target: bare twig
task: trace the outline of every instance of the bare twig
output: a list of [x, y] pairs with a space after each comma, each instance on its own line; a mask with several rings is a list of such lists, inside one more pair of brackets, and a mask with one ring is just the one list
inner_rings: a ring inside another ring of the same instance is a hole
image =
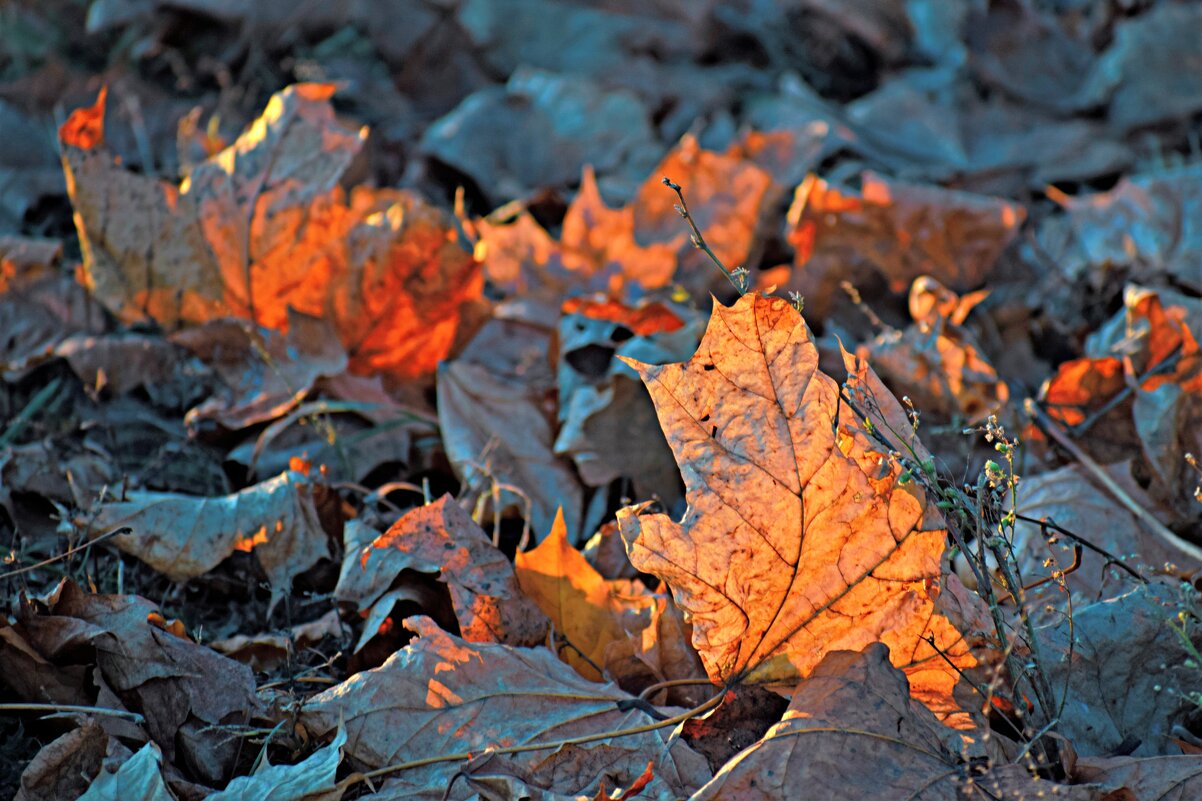
[[692, 231], [691, 240], [693, 245], [704, 252], [719, 269], [741, 296], [748, 291], [747, 283], [748, 273], [746, 269], [741, 267], [734, 270], [729, 270], [708, 244], [690, 213], [684, 199], [681, 186], [673, 182], [666, 176], [661, 179], [663, 184], [675, 192], [680, 202], [675, 207], [677, 211], [689, 225]]
[[132, 528], [124, 526], [105, 533], [53, 557], [48, 558], [34, 564], [0, 574], [0, 580], [32, 571], [69, 557], [94, 545], [115, 536], [132, 533]]

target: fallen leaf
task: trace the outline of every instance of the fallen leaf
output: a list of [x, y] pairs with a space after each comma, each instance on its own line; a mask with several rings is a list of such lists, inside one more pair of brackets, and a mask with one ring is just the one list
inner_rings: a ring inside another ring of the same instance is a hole
[[236, 777], [221, 791], [208, 796], [213, 801], [337, 801], [343, 793], [335, 790], [336, 773], [346, 739], [346, 732], [340, 728], [331, 742], [296, 764], [272, 765], [265, 757], [253, 775]]
[[230, 658], [247, 665], [257, 673], [271, 673], [299, 652], [317, 645], [328, 636], [341, 641], [347, 632], [336, 609], [332, 610], [316, 620], [292, 626], [284, 633], [267, 632], [254, 635], [241, 634], [208, 643], [209, 647]]
[[[644, 726], [652, 721], [642, 710], [621, 708], [633, 698], [612, 685], [590, 683], [546, 650], [517, 648], [492, 644], [472, 644], [443, 631], [426, 617], [405, 621], [420, 637], [394, 654], [379, 668], [357, 674], [340, 685], [311, 698], [301, 713], [301, 723], [318, 735], [344, 724], [349, 738], [344, 752], [360, 765], [370, 768], [465, 752], [479, 753], [491, 747], [517, 746]], [[656, 784], [649, 797], [666, 799], [688, 795], [710, 775], [703, 759], [679, 741], [671, 742], [665, 728], [607, 739], [558, 752], [554, 749], [512, 755], [517, 764], [548, 770], [579, 753], [602, 749], [609, 764], [604, 772], [586, 769], [558, 777], [557, 792], [592, 794], [602, 779], [611, 786], [630, 784], [644, 771], [648, 759], [655, 761]], [[461, 767], [453, 761], [408, 770], [399, 777], [412, 787], [446, 787]]]
[[347, 550], [335, 594], [337, 600], [356, 604], [360, 610], [370, 607], [386, 593], [405, 569], [436, 575], [448, 588], [461, 635], [467, 642], [492, 642], [531, 647], [545, 640], [548, 621], [530, 599], [522, 594], [513, 566], [449, 494], [430, 504], [410, 511], [387, 530], [362, 548]]
[[194, 427], [206, 421], [214, 421], [231, 430], [238, 430], [282, 416], [297, 406], [306, 396], [320, 377], [340, 374], [347, 369], [348, 357], [328, 320], [308, 316], [289, 309], [287, 332], [283, 333], [255, 326], [248, 321], [222, 319], [177, 332], [170, 337], [171, 341], [185, 348], [213, 370], [226, 386], [215, 389], [209, 397], [188, 412], [185, 422]]
[[1001, 199], [882, 178], [872, 173], [863, 174], [860, 191], [841, 189], [812, 174], [798, 187], [789, 214], [789, 241], [795, 248], [795, 286], [807, 297], [807, 304], [828, 304], [840, 282], [885, 278], [892, 292], [902, 292], [918, 277], [928, 275], [957, 292], [978, 288], [989, 276], [1002, 251], [1008, 246], [1025, 218], [1025, 210], [1017, 204]]
[[[530, 525], [535, 539], [551, 529], [556, 509], [562, 505], [569, 533], [574, 540], [578, 535], [584, 490], [569, 461], [552, 452], [555, 438], [553, 394], [555, 381], [546, 357], [550, 336], [547, 330], [516, 321], [494, 320], [487, 324], [457, 359], [444, 363], [438, 370], [437, 391], [439, 423], [448, 459], [468, 493], [469, 501], [492, 494], [494, 483], [499, 485], [502, 509], [493, 509], [495, 515], [516, 507]], [[514, 489], [528, 497], [530, 508]]]
[[[498, 202], [523, 197], [540, 188], [562, 186], [575, 181], [586, 164], [601, 173], [624, 173], [640, 179], [655, 162], [659, 150], [647, 110], [636, 96], [627, 90], [606, 88], [582, 76], [557, 74], [524, 66], [511, 73], [504, 86], [488, 86], [466, 97], [454, 110], [427, 127], [418, 149], [424, 157], [449, 165], [474, 180], [481, 191]], [[497, 130], [506, 130], [506, 136], [496, 136]]]
[[[679, 524], [665, 515], [636, 516], [630, 508], [618, 513], [632, 564], [665, 580], [693, 625], [693, 641], [712, 681], [726, 684], [758, 673], [778, 682], [808, 674], [827, 652], [886, 642], [897, 665], [924, 677], [925, 686], [914, 688], [925, 701], [949, 713], [956, 675], [926, 639], [932, 636], [940, 651], [966, 668], [975, 662], [954, 626], [935, 609], [946, 532], [919, 489], [898, 483], [899, 470], [862, 429], [840, 417], [838, 384], [817, 369], [818, 354], [804, 321], [786, 300], [751, 294], [729, 308], [716, 304], [702, 344], [688, 363], [659, 366], [633, 364], [646, 383], [685, 480], [689, 510]], [[871, 392], [884, 410], [901, 417], [897, 402], [883, 389]], [[850, 391], [876, 390], [867, 372], [849, 377]]]
[[64, 579], [45, 604], [29, 603], [20, 608], [19, 619], [32, 645], [50, 663], [95, 663], [101, 679], [108, 684], [127, 708], [138, 710], [145, 719], [145, 730], [173, 763], [176, 759], [207, 782], [219, 782], [238, 755], [238, 747], [219, 729], [225, 724], [240, 723], [261, 710], [250, 669], [211, 650], [148, 624], [147, 617], [158, 609], [148, 601], [135, 595], [98, 595], [86, 593], [73, 583]]
[[721, 287], [725, 281], [706, 256], [684, 236], [675, 193], [662, 184], [661, 177], [667, 177], [682, 187], [691, 216], [712, 249], [729, 271], [741, 267], [751, 270], [756, 266], [764, 244], [762, 228], [777, 199], [771, 176], [751, 161], [703, 149], [692, 135], [686, 135], [664, 158], [641, 186], [632, 203], [635, 241], [644, 246], [666, 245], [675, 247], [679, 264], [677, 281], [698, 294], [710, 286]]
[[128, 525], [133, 532], [111, 538], [114, 544], [175, 581], [184, 581], [210, 571], [236, 551], [253, 553], [272, 586], [272, 606], [288, 594], [293, 578], [329, 556], [327, 536], [322, 527], [314, 503], [315, 484], [304, 474], [290, 471], [230, 495], [213, 498], [189, 496], [176, 493], [137, 491], [126, 492], [124, 500], [106, 504], [80, 524], [93, 536]]
[[79, 798], [87, 789], [90, 776], [95, 776], [102, 765], [106, 755], [114, 746], [113, 741], [94, 719], [85, 719], [81, 725], [56, 738], [42, 747], [21, 773], [20, 787], [13, 801], [57, 801], [64, 798]]
[[[1178, 635], [1169, 625], [1189, 605], [1188, 595], [1183, 595], [1179, 583], [1161, 579], [1113, 598], [1074, 609], [1071, 621], [1063, 618], [1036, 631], [1044, 653], [1049, 684], [1063, 703], [1057, 730], [1071, 741], [1077, 752], [1086, 757], [1110, 755], [1124, 743], [1136, 743], [1131, 755], [1148, 756], [1179, 753], [1171, 735], [1172, 727], [1185, 716], [1184, 698], [1166, 688], [1196, 688], [1198, 671], [1186, 663], [1186, 652]], [[1194, 648], [1202, 647], [1202, 638], [1193, 630], [1190, 636]]]
[[905, 676], [890, 665], [889, 654], [881, 644], [871, 644], [861, 652], [835, 651], [828, 654], [810, 677], [799, 683], [783, 719], [760, 740], [726, 763], [708, 784], [689, 800], [727, 799], [854, 798], [869, 801], [914, 798], [949, 801], [978, 797], [1017, 798], [1053, 797], [1084, 801], [1102, 801], [1106, 791], [1098, 785], [1066, 785], [1032, 776], [1025, 765], [1011, 764], [970, 769], [956, 732], [941, 725], [929, 711], [911, 700]]
[[1202, 762], [1196, 755], [1168, 756], [1137, 758], [1127, 756], [1107, 758], [1086, 758], [1078, 760], [1073, 771], [1073, 780], [1082, 783], [1094, 783], [1105, 786], [1121, 787], [1135, 799], [1155, 799], [1159, 801], [1186, 801], [1202, 794]]
[[297, 84], [272, 97], [263, 115], [233, 145], [196, 167], [179, 186], [120, 168], [103, 146], [103, 103], [75, 111], [60, 131], [64, 163], [84, 256], [85, 282], [98, 298], [125, 321], [150, 317], [169, 328], [233, 315], [270, 328], [286, 328], [288, 309], [331, 321], [357, 372], [384, 371], [403, 377], [428, 376], [454, 344], [462, 312], [479, 300], [482, 286], [478, 266], [457, 244], [455, 232], [443, 214], [407, 192], [358, 188], [347, 198], [338, 183], [361, 146], [365, 134], [346, 131], [336, 122], [330, 103], [332, 85]]
[[604, 679], [599, 670], [605, 663], [606, 649], [613, 643], [625, 640], [647, 625], [649, 595], [632, 596], [618, 592], [620, 583], [604, 579], [568, 541], [563, 515], [559, 512], [550, 532], [534, 550], [516, 553], [514, 568], [522, 592], [536, 603], [553, 624], [555, 633], [566, 638], [567, 645], [559, 649], [560, 656], [583, 676], [595, 682]]
[[1110, 191], [1072, 196], [1055, 195], [1064, 212], [1047, 218], [1038, 229], [1039, 242], [1050, 258], [1071, 281], [1099, 285], [1120, 275], [1129, 281], [1159, 283], [1167, 277], [1198, 292], [1202, 290], [1202, 230], [1193, 223], [1202, 208], [1202, 165], [1196, 165], [1124, 177]]
[[1009, 398], [1008, 387], [984, 355], [971, 332], [960, 324], [977, 298], [967, 296], [963, 299], [927, 275], [914, 280], [910, 288], [909, 303], [914, 323], [900, 331], [893, 329], [883, 332], [858, 351], [861, 359], [870, 358], [881, 376], [900, 395], [908, 396], [916, 409], [950, 417], [957, 414], [973, 424], [999, 411]]
[[174, 801], [168, 792], [161, 774], [162, 753], [154, 743], [147, 743], [112, 773], [102, 770], [78, 801]]

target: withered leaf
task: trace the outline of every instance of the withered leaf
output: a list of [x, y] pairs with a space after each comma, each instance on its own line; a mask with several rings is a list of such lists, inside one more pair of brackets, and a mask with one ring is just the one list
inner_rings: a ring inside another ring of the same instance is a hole
[[134, 491], [126, 493], [124, 500], [103, 505], [97, 514], [82, 522], [93, 536], [127, 525], [133, 532], [113, 537], [114, 544], [176, 581], [182, 581], [207, 573], [236, 551], [254, 553], [272, 585], [273, 604], [288, 593], [293, 578], [329, 555], [327, 536], [321, 525], [313, 499], [315, 485], [305, 474], [289, 471], [227, 496], [210, 498], [163, 492]]
[[103, 103], [75, 111], [60, 131], [64, 164], [84, 256], [85, 280], [97, 297], [120, 317], [130, 321], [150, 317], [169, 328], [233, 315], [270, 328], [286, 328], [288, 308], [330, 320], [358, 372], [381, 370], [404, 377], [427, 376], [453, 346], [462, 313], [478, 301], [483, 284], [477, 264], [458, 246], [454, 230], [444, 215], [409, 192], [356, 188], [348, 198], [338, 183], [362, 144], [364, 133], [344, 130], [337, 122], [329, 102], [334, 87], [323, 84], [297, 84], [273, 96], [262, 116], [229, 147], [194, 168], [179, 186], [121, 168], [103, 146]]
[[[644, 712], [619, 706], [633, 697], [612, 686], [588, 682], [546, 650], [470, 643], [440, 630], [429, 618], [417, 617], [405, 621], [420, 637], [390, 657], [381, 667], [361, 673], [309, 700], [300, 719], [311, 732], [324, 733], [344, 723], [349, 737], [345, 752], [360, 764], [372, 768], [431, 757], [535, 743], [626, 729], [652, 722]], [[709, 777], [703, 759], [680, 741], [671, 742], [666, 728], [580, 745], [586, 753], [598, 748], [607, 750], [609, 765], [601, 776], [586, 763], [575, 775], [563, 770], [556, 789], [561, 792], [594, 792], [600, 779], [609, 786], [630, 784], [652, 759], [658, 783], [651, 797], [664, 798], [689, 794]], [[406, 771], [401, 777], [409, 784], [444, 787], [461, 768], [452, 761]], [[555, 763], [575, 759], [571, 750], [555, 751], [513, 754], [517, 764], [549, 770]]]
[[1026, 215], [1022, 206], [1001, 199], [891, 180], [866, 172], [860, 192], [839, 188], [812, 174], [797, 190], [789, 214], [789, 239], [796, 249], [795, 281], [809, 302], [826, 304], [841, 280], [861, 280], [880, 274], [895, 292], [904, 291], [914, 279], [928, 274], [958, 292], [978, 287], [987, 277], [1004, 248], [1010, 243]]
[[861, 652], [837, 651], [827, 655], [811, 676], [799, 685], [781, 723], [772, 727], [762, 739], [730, 760], [690, 801], [733, 798], [750, 801], [765, 801], [801, 798], [862, 799], [866, 801], [893, 801], [904, 798], [944, 801], [979, 798], [1063, 798], [1072, 801], [1102, 801], [1106, 789], [1096, 785], [1062, 785], [1034, 776], [1022, 764], [999, 765], [975, 776], [965, 762], [958, 736], [936, 720], [930, 711], [911, 701], [904, 675], [890, 665], [884, 647], [874, 643]]
[[648, 594], [634, 595], [629, 591], [631, 582], [606, 581], [587, 561], [583, 555], [568, 541], [562, 511], [556, 517], [551, 531], [534, 550], [516, 553], [514, 568], [522, 591], [534, 601], [552, 621], [556, 633], [564, 636], [570, 644], [561, 650], [560, 655], [584, 677], [597, 681], [603, 678], [597, 668], [604, 665], [606, 649], [613, 643], [622, 641], [647, 625], [649, 607], [654, 599]]
[[[664, 579], [693, 625], [693, 641], [713, 682], [725, 682], [755, 673], [777, 681], [806, 675], [830, 651], [861, 648], [878, 640], [888, 644], [895, 664], [924, 679], [915, 692], [946, 712], [955, 674], [926, 638], [961, 666], [975, 663], [956, 628], [935, 609], [945, 537], [942, 521], [913, 484], [899, 484], [899, 470], [845, 409], [840, 417], [838, 384], [818, 369], [818, 354], [804, 321], [786, 300], [750, 294], [729, 308], [717, 304], [699, 349], [687, 363], [660, 366], [634, 365], [647, 385], [685, 480], [689, 510], [679, 523], [662, 514], [638, 517], [628, 508], [618, 514], [633, 565]], [[851, 391], [869, 390], [887, 414], [903, 417], [897, 404], [866, 367], [848, 379]]]
[[31, 643], [48, 662], [77, 661], [81, 652], [98, 667], [99, 680], [108, 685], [128, 708], [135, 709], [144, 716], [146, 730], [171, 761], [179, 757], [205, 781], [218, 782], [237, 755], [237, 747], [218, 728], [221, 724], [240, 723], [261, 710], [250, 669], [209, 649], [150, 624], [148, 617], [159, 612], [151, 602], [134, 595], [89, 595], [67, 579], [51, 595], [45, 608], [40, 603], [23, 605], [18, 618]]
[[448, 588], [462, 637], [469, 642], [492, 642], [523, 646], [537, 645], [546, 637], [547, 621], [538, 607], [523, 595], [513, 569], [505, 555], [495, 548], [482, 530], [449, 494], [432, 503], [410, 511], [381, 535], [360, 549], [348, 549], [335, 593], [337, 599], [356, 603], [363, 610], [387, 592], [398, 575], [406, 569], [438, 575]]

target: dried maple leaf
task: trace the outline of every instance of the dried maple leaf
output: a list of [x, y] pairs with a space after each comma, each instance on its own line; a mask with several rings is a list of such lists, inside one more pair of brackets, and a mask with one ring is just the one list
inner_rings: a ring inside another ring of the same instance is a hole
[[[618, 513], [632, 564], [665, 580], [694, 626], [693, 641], [712, 680], [721, 684], [757, 673], [765, 679], [784, 680], [807, 674], [829, 651], [860, 648], [879, 640], [889, 645], [894, 663], [923, 680], [913, 689], [930, 704], [947, 711], [955, 674], [927, 639], [960, 665], [975, 664], [959, 632], [936, 608], [945, 538], [942, 520], [914, 484], [899, 484], [900, 469], [839, 406], [839, 385], [818, 369], [818, 354], [804, 321], [786, 300], [751, 294], [728, 309], [717, 303], [702, 343], [688, 363], [659, 366], [634, 365], [646, 383], [685, 480], [689, 510], [679, 524], [665, 515], [636, 516], [631, 508]], [[849, 379], [849, 389], [870, 391], [888, 417], [905, 419], [898, 405], [865, 366]]]
[[[634, 698], [613, 686], [589, 682], [546, 650], [470, 643], [441, 630], [427, 617], [407, 619], [406, 625], [420, 636], [374, 670], [365, 671], [310, 699], [301, 713], [303, 726], [320, 735], [344, 724], [349, 738], [344, 752], [359, 763], [372, 768], [426, 758], [596, 734], [648, 725], [651, 717], [629, 704]], [[512, 755], [523, 766], [554, 772], [557, 792], [592, 792], [602, 778], [608, 785], [628, 785], [639, 777], [649, 759], [654, 761], [655, 780], [647, 795], [665, 800], [686, 796], [708, 779], [709, 771], [702, 758], [681, 741], [671, 741], [665, 728], [580, 745], [574, 749], [549, 749]], [[415, 788], [446, 785], [461, 768], [453, 761], [408, 770], [398, 777]], [[594, 760], [581, 759], [590, 755], [604, 759], [603, 771]]]
[[406, 377], [428, 375], [453, 345], [463, 312], [479, 300], [482, 284], [478, 265], [457, 244], [455, 231], [444, 215], [415, 196], [401, 191], [358, 188], [348, 198], [338, 183], [363, 144], [364, 133], [344, 130], [337, 122], [329, 102], [332, 85], [300, 83], [274, 95], [263, 114], [232, 145], [194, 168], [179, 186], [123, 169], [103, 147], [103, 102], [75, 111], [60, 130], [64, 168], [83, 250], [85, 281], [99, 299], [125, 321], [151, 317], [168, 327], [203, 322], [222, 316], [243, 317], [268, 327], [286, 328], [288, 308], [329, 319], [350, 356], [352, 368], [361, 372], [380, 370]]
[[569, 643], [559, 654], [584, 677], [596, 681], [603, 678], [598, 668], [604, 665], [606, 648], [612, 643], [622, 641], [647, 625], [647, 612], [654, 598], [645, 592], [640, 596], [618, 592], [624, 586], [629, 589], [631, 582], [607, 581], [589, 564], [581, 553], [568, 541], [563, 516], [560, 510], [549, 533], [534, 550], [516, 553], [514, 568], [522, 591], [534, 601], [552, 621], [556, 633], [564, 636]]
[[494, 642], [528, 646], [538, 644], [546, 637], [547, 620], [530, 599], [523, 595], [510, 563], [450, 495], [445, 495], [433, 503], [412, 510], [363, 548], [348, 549], [334, 597], [357, 604], [361, 610], [370, 606], [392, 587], [394, 580], [406, 569], [438, 575], [449, 591], [462, 636], [471, 642]]

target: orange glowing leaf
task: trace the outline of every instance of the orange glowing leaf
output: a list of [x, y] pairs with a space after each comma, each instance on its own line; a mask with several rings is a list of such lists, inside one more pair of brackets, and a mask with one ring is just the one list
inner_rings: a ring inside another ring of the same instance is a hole
[[366, 131], [348, 131], [336, 120], [330, 101], [332, 85], [299, 83], [273, 96], [261, 116], [233, 144], [193, 167], [180, 185], [124, 170], [102, 146], [102, 107], [76, 110], [60, 131], [64, 167], [84, 259], [84, 280], [100, 301], [127, 322], [149, 317], [168, 327], [205, 322], [220, 317], [242, 317], [271, 328], [287, 329], [289, 309], [329, 320], [349, 354], [352, 371], [382, 371], [405, 378], [429, 375], [455, 342], [462, 315], [479, 302], [483, 286], [478, 263], [459, 245], [448, 217], [409, 192], [357, 188], [348, 198], [339, 183], [362, 146]]
[[628, 638], [627, 623], [635, 612], [653, 603], [651, 596], [644, 596], [644, 602], [632, 604], [615, 593], [615, 582], [607, 582], [568, 541], [562, 510], [558, 510], [550, 534], [532, 551], [518, 553], [515, 558], [515, 569], [522, 591], [533, 600], [571, 645], [562, 650], [562, 657], [584, 677], [596, 680], [603, 678], [596, 667], [604, 664], [607, 645]]
[[[839, 402], [839, 384], [818, 370], [818, 354], [804, 321], [787, 301], [749, 293], [729, 309], [717, 303], [701, 346], [687, 363], [654, 366], [634, 363], [648, 388], [687, 485], [688, 511], [680, 523], [662, 514], [639, 516], [631, 509], [619, 511], [619, 522], [634, 567], [664, 578], [693, 625], [693, 641], [714, 683], [743, 679], [791, 681], [810, 672], [830, 651], [861, 649], [877, 640], [889, 645], [893, 663], [911, 675], [914, 695], [940, 711], [955, 711], [949, 694], [957, 675], [939, 651], [963, 668], [976, 663], [961, 635], [935, 606], [946, 533], [941, 519], [914, 483], [899, 484], [900, 471]], [[870, 392], [888, 418], [905, 420], [899, 406], [868, 368], [848, 356], [849, 392]]]

